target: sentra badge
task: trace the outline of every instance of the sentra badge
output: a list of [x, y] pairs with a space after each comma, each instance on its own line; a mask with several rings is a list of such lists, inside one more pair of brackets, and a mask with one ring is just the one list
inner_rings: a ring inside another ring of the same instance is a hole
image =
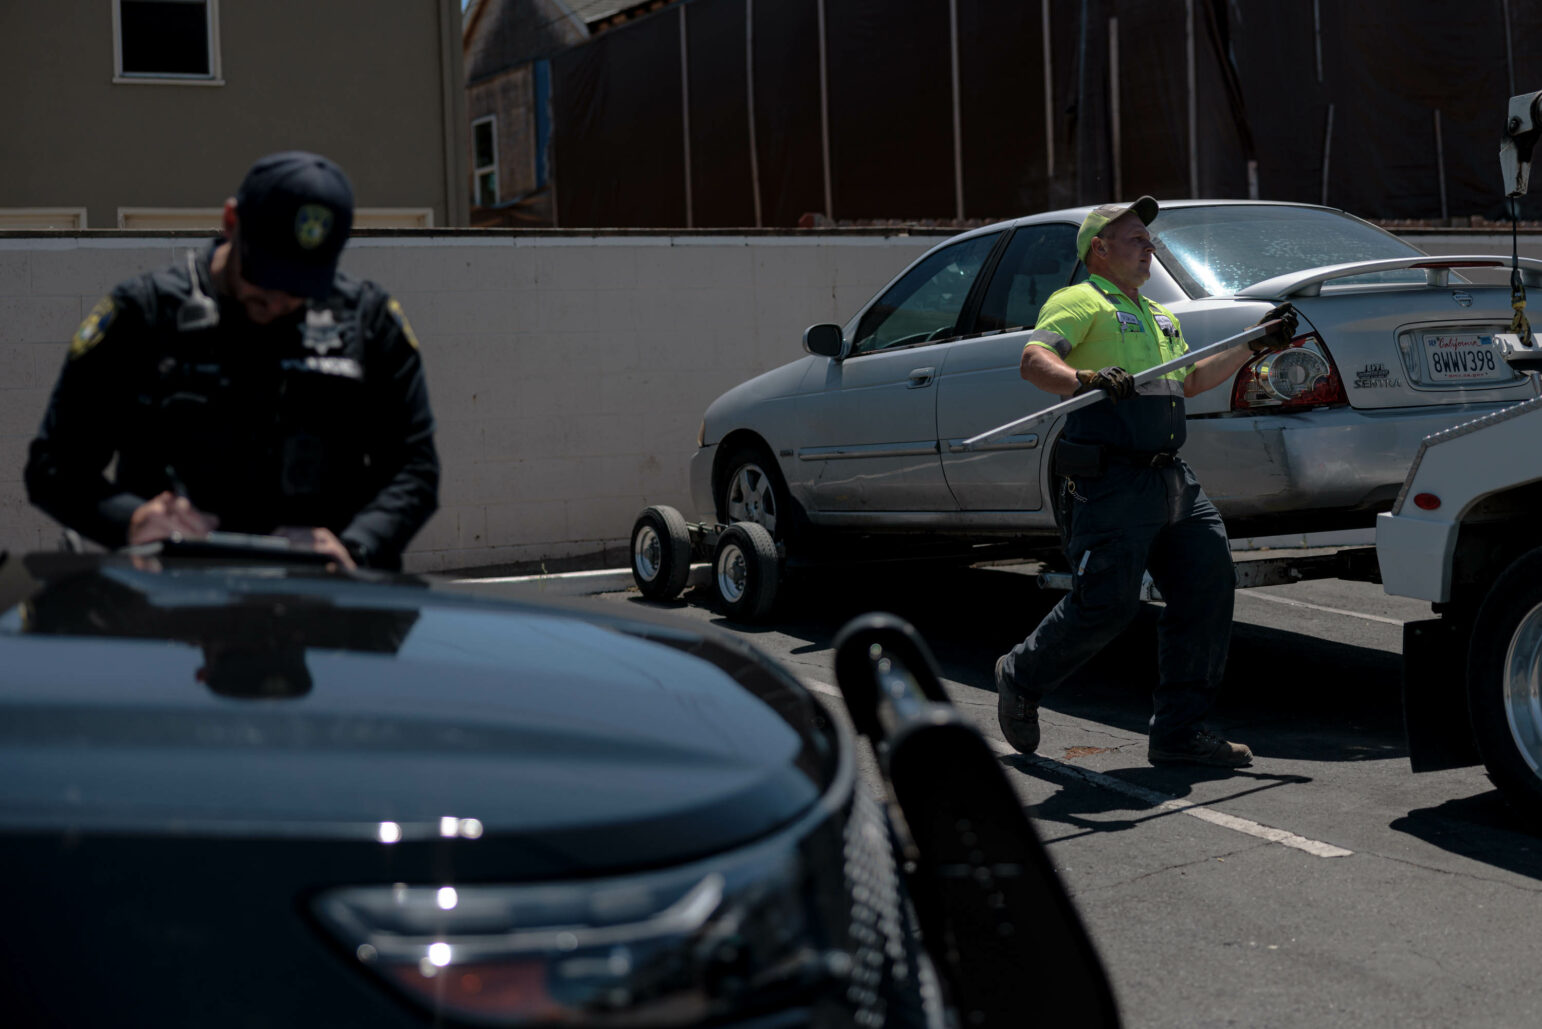
[[1385, 364], [1375, 363], [1363, 367], [1358, 370], [1354, 382], [1355, 388], [1366, 389], [1389, 388], [1399, 388], [1403, 385], [1400, 380], [1393, 378], [1391, 371]]

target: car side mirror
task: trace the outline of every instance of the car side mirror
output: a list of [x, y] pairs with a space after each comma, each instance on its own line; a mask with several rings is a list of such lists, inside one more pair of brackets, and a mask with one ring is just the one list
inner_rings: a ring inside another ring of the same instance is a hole
[[828, 323], [822, 323], [808, 327], [803, 334], [803, 344], [806, 351], [811, 354], [833, 358], [843, 358], [845, 344], [843, 332], [840, 326]]

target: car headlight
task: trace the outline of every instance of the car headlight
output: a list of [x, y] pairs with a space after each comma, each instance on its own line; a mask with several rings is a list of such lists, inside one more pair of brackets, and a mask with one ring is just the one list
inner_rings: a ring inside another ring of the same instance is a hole
[[784, 839], [687, 867], [611, 878], [552, 883], [493, 885], [370, 885], [333, 888], [317, 896], [312, 907], [321, 922], [368, 968], [414, 1000], [441, 1015], [483, 1024], [657, 1025], [691, 1022], [773, 1003], [785, 1004], [824, 988], [856, 985], [843, 927], [830, 925], [810, 885], [811, 861]]

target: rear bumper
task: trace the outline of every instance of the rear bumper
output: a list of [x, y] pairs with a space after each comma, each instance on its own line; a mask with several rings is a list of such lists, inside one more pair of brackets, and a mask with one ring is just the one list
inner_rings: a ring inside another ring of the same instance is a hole
[[1183, 457], [1193, 468], [1207, 493], [1228, 520], [1329, 510], [1367, 512], [1391, 506], [1426, 435], [1510, 405], [1510, 403], [1450, 405], [1435, 409], [1360, 410], [1346, 407], [1277, 415], [1203, 417], [1190, 419]]

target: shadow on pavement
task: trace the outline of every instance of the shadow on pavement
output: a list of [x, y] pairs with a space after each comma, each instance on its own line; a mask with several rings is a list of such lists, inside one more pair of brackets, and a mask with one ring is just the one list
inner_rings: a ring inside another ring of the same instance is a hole
[[1391, 823], [1389, 827], [1457, 855], [1537, 880], [1542, 880], [1542, 827], [1529, 819], [1522, 811], [1507, 804], [1497, 789], [1473, 796], [1449, 800], [1435, 807], [1415, 810]]
[[[1014, 755], [1003, 762], [1021, 773], [1060, 787], [1044, 801], [1025, 810], [1038, 822], [1058, 823], [1084, 831], [1053, 837], [1054, 842], [1091, 834], [1126, 830], [1152, 820], [1180, 813], [1165, 805], [1175, 802], [1181, 806], [1196, 784], [1226, 781], [1232, 788], [1222, 795], [1207, 798], [1203, 806], [1210, 807], [1284, 786], [1311, 783], [1310, 777], [1261, 773], [1251, 769], [1228, 769], [1197, 767], [1166, 767], [1138, 766], [1100, 771], [1100, 775], [1117, 779], [1135, 788], [1128, 792], [1117, 791], [1091, 781], [1044, 768], [1043, 760], [1031, 760]], [[1121, 818], [1099, 818], [1094, 816], [1145, 811], [1150, 813]], [[1139, 790], [1151, 795], [1148, 800], [1136, 794]]]
[[[1249, 745], [1259, 757], [1328, 762], [1360, 761], [1407, 756], [1401, 717], [1399, 655], [1252, 623], [1234, 625], [1226, 682], [1210, 728]], [[769, 622], [756, 626], [714, 619], [742, 635], [774, 632], [807, 641], [793, 653], [823, 652], [846, 620], [876, 609], [908, 619], [928, 642], [946, 679], [994, 693], [993, 670], [996, 657], [1020, 641], [1061, 596], [1038, 589], [1031, 575], [999, 568], [877, 566], [802, 571], [787, 580]], [[1158, 605], [1146, 605], [1129, 630], [1052, 695], [1045, 709], [1144, 735], [1156, 676]], [[695, 603], [709, 605], [708, 590], [697, 587], [686, 596]]]

